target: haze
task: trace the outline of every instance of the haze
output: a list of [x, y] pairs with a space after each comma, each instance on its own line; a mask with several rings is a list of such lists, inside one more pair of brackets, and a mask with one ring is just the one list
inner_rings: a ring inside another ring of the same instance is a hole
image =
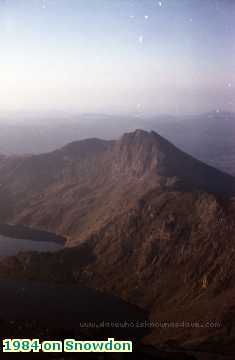
[[204, 112], [219, 109], [235, 111], [234, 97], [235, 75], [234, 69], [235, 51], [234, 37], [235, 33], [235, 5], [233, 1], [195, 0], [130, 1], [118, 0], [92, 0], [88, 1], [70, 0], [1, 0], [0, 9], [0, 113], [5, 114], [9, 112], [57, 112], [74, 113], [78, 112], [122, 114], [136, 114], [168, 113], [175, 114]]

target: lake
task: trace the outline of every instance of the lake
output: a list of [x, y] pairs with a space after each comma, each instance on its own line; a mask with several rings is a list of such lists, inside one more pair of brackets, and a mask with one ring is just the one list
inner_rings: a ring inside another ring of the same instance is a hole
[[[77, 284], [59, 284], [22, 280], [9, 280], [0, 278], [0, 327], [1, 335], [9, 330], [9, 324], [13, 324], [10, 330], [10, 336], [13, 336], [17, 332], [17, 336], [24, 337], [38, 337], [42, 328], [44, 337], [48, 329], [50, 334], [59, 333], [60, 331], [79, 332], [80, 326], [86, 328], [85, 323], [94, 322], [99, 323], [104, 322], [130, 322], [143, 321], [147, 320], [147, 314], [142, 310], [114, 296], [110, 295], [91, 289], [82, 287]], [[147, 333], [145, 328], [128, 327], [120, 328], [107, 326], [106, 331], [110, 337], [118, 335], [122, 338], [136, 337], [140, 337]], [[92, 329], [88, 326], [87, 330], [92, 334]], [[101, 332], [105, 332], [105, 328], [101, 327]], [[23, 329], [19, 331], [18, 326]]]
[[1, 235], [0, 236], [0, 256], [13, 256], [19, 253], [19, 252], [28, 251], [49, 252], [53, 252], [59, 250], [63, 248], [63, 245], [55, 242], [49, 241], [39, 241], [24, 239], [20, 239], [12, 238]]

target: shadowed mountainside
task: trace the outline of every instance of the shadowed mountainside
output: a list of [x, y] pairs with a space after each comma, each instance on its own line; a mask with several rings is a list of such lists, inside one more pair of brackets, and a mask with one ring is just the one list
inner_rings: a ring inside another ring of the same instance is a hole
[[138, 205], [115, 219], [77, 248], [66, 249], [53, 254], [23, 254], [3, 261], [0, 268], [2, 276], [77, 283], [106, 291], [114, 294], [149, 311], [151, 321], [184, 322], [219, 322], [219, 327], [190, 327], [162, 329], [153, 329], [152, 334], [146, 339], [147, 343], [158, 344], [166, 341], [190, 347], [191, 346], [211, 351], [234, 351], [235, 336], [234, 329], [235, 270], [234, 241], [235, 236], [234, 205], [221, 203], [214, 195], [201, 192], [192, 193], [188, 192], [173, 191], [162, 193], [157, 190], [153, 190], [142, 198]]

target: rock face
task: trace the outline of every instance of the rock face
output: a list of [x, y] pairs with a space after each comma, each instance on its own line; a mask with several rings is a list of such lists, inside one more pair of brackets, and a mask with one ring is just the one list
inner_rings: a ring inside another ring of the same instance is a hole
[[235, 182], [234, 178], [203, 164], [182, 152], [160, 136], [154, 132], [150, 133], [140, 130], [125, 134], [119, 141], [108, 141], [92, 139], [72, 143], [59, 150], [46, 154], [34, 156], [0, 158], [0, 206], [1, 222], [32, 226], [40, 229], [55, 232], [68, 238], [68, 245], [77, 244], [107, 224], [118, 215], [125, 213], [128, 208], [132, 208], [145, 193], [156, 188], [166, 191], [177, 189], [192, 191], [199, 189], [228, 197], [234, 194], [235, 188]]
[[1, 203], [1, 212], [6, 221], [29, 225], [58, 232], [69, 237], [68, 245], [80, 245], [52, 254], [23, 254], [0, 262], [1, 276], [81, 283], [114, 294], [149, 311], [151, 322], [166, 322], [174, 325], [165, 328], [155, 327], [144, 341], [149, 344], [179, 344], [204, 350], [231, 352], [235, 351], [235, 318], [234, 314], [235, 288], [235, 233], [234, 178], [201, 163], [176, 148], [157, 134], [138, 130], [133, 133], [126, 134], [118, 141], [103, 141], [95, 139], [73, 143], [53, 153], [32, 157], [3, 159], [0, 164], [1, 197], [6, 200]]

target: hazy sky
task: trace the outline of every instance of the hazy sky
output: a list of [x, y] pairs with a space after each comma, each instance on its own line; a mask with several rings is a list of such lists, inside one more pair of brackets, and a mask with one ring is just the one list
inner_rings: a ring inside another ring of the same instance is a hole
[[0, 111], [49, 111], [124, 113], [189, 113], [210, 111], [218, 108], [235, 111], [235, 0], [229, 0], [42, 0], [0, 0]]

